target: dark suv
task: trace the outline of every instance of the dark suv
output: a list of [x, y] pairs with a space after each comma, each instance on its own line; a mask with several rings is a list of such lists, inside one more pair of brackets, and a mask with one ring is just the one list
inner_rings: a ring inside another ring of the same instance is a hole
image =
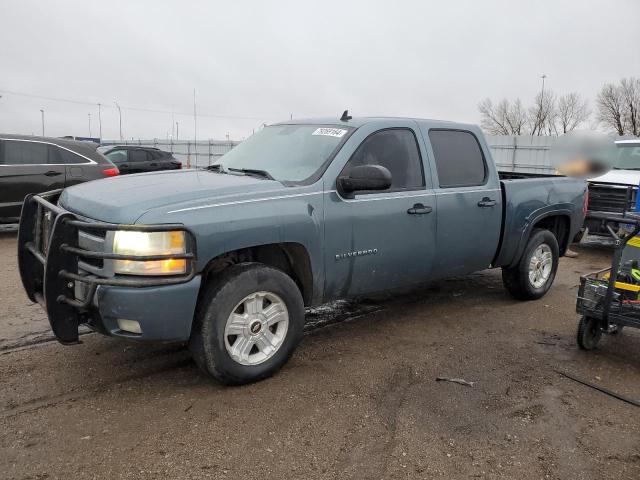
[[107, 148], [101, 146], [100, 150], [105, 156], [119, 168], [121, 174], [149, 172], [163, 170], [173, 170], [182, 168], [182, 163], [174, 158], [170, 152], [163, 151], [153, 147], [125, 146], [115, 146]]
[[90, 142], [83, 142], [54, 138], [0, 134], [0, 223], [16, 223], [19, 218], [23, 201], [26, 195], [32, 193], [39, 193], [66, 187], [91, 180], [114, 176], [119, 174], [118, 168], [96, 150], [97, 145]]

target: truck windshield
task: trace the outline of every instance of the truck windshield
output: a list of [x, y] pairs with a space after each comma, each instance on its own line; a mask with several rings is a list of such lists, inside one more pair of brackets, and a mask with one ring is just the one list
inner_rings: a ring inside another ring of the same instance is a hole
[[640, 144], [632, 144], [628, 145], [618, 145], [617, 154], [614, 161], [613, 168], [615, 169], [640, 170]]
[[299, 183], [309, 179], [315, 175], [327, 162], [353, 129], [352, 127], [325, 125], [275, 125], [266, 127], [245, 140], [232, 150], [221, 157], [217, 164], [221, 165], [222, 171], [261, 171], [266, 172], [276, 180], [283, 182]]

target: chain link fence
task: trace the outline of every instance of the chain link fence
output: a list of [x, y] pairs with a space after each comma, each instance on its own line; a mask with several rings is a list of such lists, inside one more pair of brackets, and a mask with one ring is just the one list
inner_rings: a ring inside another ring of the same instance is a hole
[[[540, 136], [515, 136], [487, 135], [486, 138], [494, 160], [499, 170], [538, 173], [553, 173], [554, 169], [551, 164], [549, 151], [556, 141], [558, 137]], [[203, 141], [183, 140], [178, 141], [154, 139], [148, 140], [139, 139], [126, 141], [106, 140], [102, 141], [102, 145], [132, 145], [152, 147], [171, 152], [175, 158], [181, 161], [185, 168], [192, 168], [208, 166], [241, 142], [237, 141], [229, 141], [207, 140]]]
[[115, 145], [131, 145], [157, 148], [164, 151], [171, 152], [175, 158], [183, 163], [184, 168], [191, 168], [204, 167], [213, 164], [220, 157], [240, 143], [237, 141], [226, 141], [206, 140], [202, 141], [184, 140], [175, 141], [154, 139], [150, 140], [139, 139], [139, 140], [118, 141], [114, 140], [103, 140], [100, 144], [104, 146]]

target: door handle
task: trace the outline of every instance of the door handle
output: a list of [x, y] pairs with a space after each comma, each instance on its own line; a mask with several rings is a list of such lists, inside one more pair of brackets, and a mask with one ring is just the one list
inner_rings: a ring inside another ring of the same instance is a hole
[[434, 209], [430, 206], [425, 206], [420, 203], [416, 203], [413, 207], [408, 209], [407, 212], [409, 214], [418, 215], [431, 213]]
[[478, 207], [485, 208], [492, 207], [496, 205], [498, 201], [488, 198], [490, 197], [485, 197], [477, 203]]
[[51, 177], [52, 176], [57, 176], [62, 174], [62, 172], [50, 170], [50, 171], [45, 172], [44, 175], [47, 176]]

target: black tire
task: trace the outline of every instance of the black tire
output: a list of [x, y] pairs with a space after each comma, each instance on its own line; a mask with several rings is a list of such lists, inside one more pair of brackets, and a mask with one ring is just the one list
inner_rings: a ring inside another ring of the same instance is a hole
[[[295, 282], [282, 271], [258, 263], [247, 263], [232, 266], [223, 271], [218, 277], [205, 286], [198, 302], [194, 324], [189, 344], [189, 348], [195, 361], [202, 370], [226, 385], [239, 385], [258, 381], [273, 375], [287, 362], [301, 339], [304, 325], [304, 305], [301, 293]], [[232, 312], [243, 299], [255, 292], [269, 292], [278, 296], [286, 306], [289, 323], [282, 343], [271, 357], [256, 365], [241, 364], [232, 358], [225, 344], [225, 326]]]
[[[533, 300], [538, 299], [545, 295], [550, 288], [554, 281], [558, 265], [559, 255], [559, 249], [556, 237], [550, 231], [542, 229], [536, 229], [532, 233], [523, 252], [521, 258], [515, 267], [502, 269], [502, 275], [503, 283], [508, 292], [515, 298], [521, 300]], [[537, 287], [530, 282], [529, 273], [530, 265], [532, 257], [537, 248], [545, 243], [551, 251], [552, 257], [551, 273], [543, 285]]]
[[596, 348], [602, 336], [602, 331], [599, 324], [599, 321], [593, 317], [583, 316], [579, 323], [577, 335], [577, 342], [580, 348], [584, 350], [592, 350]]

